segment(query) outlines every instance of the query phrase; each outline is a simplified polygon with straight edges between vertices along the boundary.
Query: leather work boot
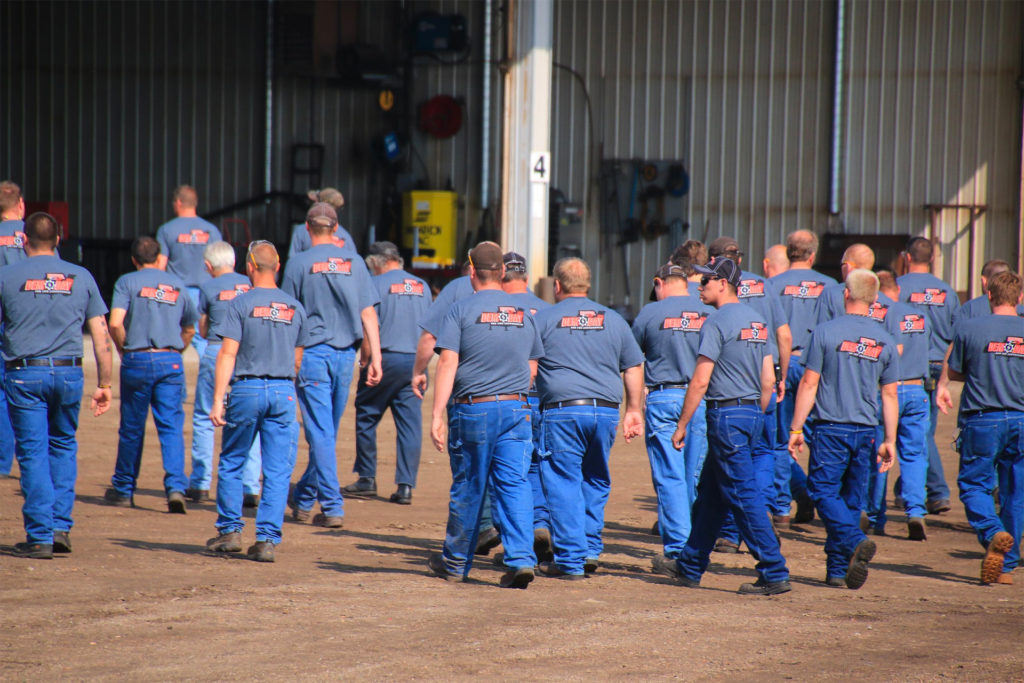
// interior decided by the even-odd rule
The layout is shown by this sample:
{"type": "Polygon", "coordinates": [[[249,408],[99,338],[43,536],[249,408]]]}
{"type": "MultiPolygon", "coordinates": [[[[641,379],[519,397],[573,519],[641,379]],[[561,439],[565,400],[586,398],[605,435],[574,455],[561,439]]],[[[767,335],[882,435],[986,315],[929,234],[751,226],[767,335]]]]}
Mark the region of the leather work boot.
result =
{"type": "Polygon", "coordinates": [[[179,491],[171,491],[168,495],[167,499],[168,511],[173,514],[186,514],[186,500],[183,492],[179,491]]]}
{"type": "Polygon", "coordinates": [[[259,562],[275,562],[275,549],[274,544],[268,541],[258,541],[247,549],[247,557],[251,560],[259,562]]]}
{"type": "Polygon", "coordinates": [[[341,494],[345,497],[375,497],[377,494],[377,490],[375,478],[371,477],[360,477],[357,481],[341,488],[341,494]]]}
{"type": "Polygon", "coordinates": [[[71,553],[72,550],[69,533],[68,531],[55,531],[53,541],[53,552],[63,554],[71,553]]]}
{"type": "Polygon", "coordinates": [[[389,497],[390,502],[405,505],[410,505],[412,501],[412,487],[407,484],[399,484],[395,493],[394,493],[389,497]]]}
{"type": "Polygon", "coordinates": [[[240,532],[230,532],[221,534],[216,537],[209,539],[206,544],[206,550],[211,552],[222,553],[232,553],[241,552],[242,548],[241,536],[240,532]]]}

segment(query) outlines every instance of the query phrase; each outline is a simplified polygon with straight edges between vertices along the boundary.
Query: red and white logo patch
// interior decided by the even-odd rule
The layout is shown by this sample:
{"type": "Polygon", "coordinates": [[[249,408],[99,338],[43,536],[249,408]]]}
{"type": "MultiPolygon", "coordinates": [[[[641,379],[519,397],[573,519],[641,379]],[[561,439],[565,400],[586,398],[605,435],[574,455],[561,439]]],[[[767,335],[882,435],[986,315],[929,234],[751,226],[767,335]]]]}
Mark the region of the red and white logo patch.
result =
{"type": "Polygon", "coordinates": [[[168,285],[161,284],[155,287],[142,287],[139,293],[139,298],[149,299],[160,303],[173,305],[177,303],[180,295],[180,290],[168,285]]]}
{"type": "Polygon", "coordinates": [[[339,248],[344,247],[345,243],[345,239],[336,235],[332,235],[332,243],[339,248]]]}
{"type": "Polygon", "coordinates": [[[869,309],[869,317],[873,320],[882,323],[885,321],[889,310],[889,307],[876,301],[869,309]]]}
{"type": "Polygon", "coordinates": [[[206,231],[199,229],[194,229],[189,232],[180,234],[177,237],[177,243],[182,244],[204,245],[209,242],[210,234],[206,231]]]}
{"type": "Polygon", "coordinates": [[[761,297],[765,296],[765,285],[764,281],[753,279],[742,279],[737,290],[737,295],[739,299],[754,297],[761,297]]]}
{"type": "Polygon", "coordinates": [[[73,288],[74,278],[60,273],[47,273],[44,279],[30,279],[26,281],[23,287],[23,291],[28,292],[48,294],[70,294],[73,288]]]}
{"type": "Polygon", "coordinates": [[[604,330],[604,325],[605,313],[591,310],[580,310],[576,316],[563,316],[558,327],[565,329],[578,330],[604,330]]]}
{"type": "Polygon", "coordinates": [[[314,274],[318,273],[350,275],[352,266],[351,259],[331,257],[326,261],[313,263],[311,267],[310,272],[314,274]]]}
{"type": "Polygon", "coordinates": [[[23,232],[17,231],[12,235],[0,236],[0,248],[4,248],[23,249],[25,242],[25,236],[23,232]]]}
{"type": "Polygon", "coordinates": [[[267,306],[255,306],[252,310],[251,317],[259,319],[269,320],[270,322],[291,324],[295,314],[295,308],[289,306],[283,303],[272,303],[267,306]]]}
{"type": "Polygon", "coordinates": [[[699,332],[707,318],[705,314],[689,311],[682,311],[679,317],[666,317],[663,322],[661,329],[682,332],[699,332]]]}
{"type": "Polygon", "coordinates": [[[989,342],[986,349],[988,353],[996,355],[1011,357],[1024,358],[1024,338],[1020,337],[1008,336],[1006,340],[1002,342],[995,341],[989,342]]]}
{"type": "Polygon", "coordinates": [[[218,300],[223,301],[231,301],[239,295],[249,291],[252,285],[241,283],[234,285],[234,288],[226,290],[221,290],[218,295],[218,300]]]}
{"type": "Polygon", "coordinates": [[[877,340],[862,337],[857,341],[851,341],[847,340],[842,342],[838,349],[841,352],[847,353],[856,357],[872,361],[877,362],[884,349],[884,344],[880,344],[877,340]]]}
{"type": "Polygon", "coordinates": [[[900,324],[900,332],[903,334],[919,334],[925,332],[925,316],[922,314],[905,314],[900,324]]]}
{"type": "Polygon", "coordinates": [[[482,311],[477,322],[480,324],[487,324],[493,326],[507,326],[522,327],[524,322],[525,314],[524,309],[508,306],[499,306],[496,311],[482,311]]]}
{"type": "Polygon", "coordinates": [[[404,296],[418,296],[423,297],[424,289],[423,283],[413,279],[404,278],[402,282],[390,284],[389,294],[404,296]]]}
{"type": "Polygon", "coordinates": [[[798,284],[790,285],[785,286],[782,293],[784,295],[800,299],[817,299],[823,292],[825,285],[824,283],[813,281],[802,281],[798,284]]]}
{"type": "Polygon", "coordinates": [[[911,292],[909,300],[911,304],[934,306],[945,306],[947,293],[941,289],[935,288],[927,288],[920,292],[911,292]]]}
{"type": "Polygon", "coordinates": [[[765,323],[756,321],[752,321],[750,327],[741,329],[738,339],[744,341],[759,343],[766,343],[768,338],[768,329],[765,323]]]}

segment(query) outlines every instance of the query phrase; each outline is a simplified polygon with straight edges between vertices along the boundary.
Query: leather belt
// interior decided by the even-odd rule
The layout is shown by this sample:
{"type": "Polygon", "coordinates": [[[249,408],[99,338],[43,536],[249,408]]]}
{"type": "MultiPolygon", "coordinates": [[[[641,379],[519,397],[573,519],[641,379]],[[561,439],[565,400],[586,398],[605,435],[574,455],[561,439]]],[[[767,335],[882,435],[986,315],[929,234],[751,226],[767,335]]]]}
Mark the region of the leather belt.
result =
{"type": "Polygon", "coordinates": [[[512,393],[510,394],[487,395],[475,396],[467,396],[457,397],[452,401],[456,404],[472,404],[493,402],[500,401],[515,401],[528,402],[528,395],[524,393],[512,393]]]}
{"type": "Polygon", "coordinates": [[[62,358],[30,358],[13,360],[5,362],[5,369],[15,369],[25,367],[80,367],[82,364],[82,359],[78,357],[64,357],[62,358]]]}
{"type": "Polygon", "coordinates": [[[546,403],[542,406],[542,410],[548,410],[568,407],[587,406],[619,409],[619,404],[617,403],[600,399],[575,399],[571,400],[546,403]]]}
{"type": "Polygon", "coordinates": [[[918,379],[913,379],[899,380],[895,383],[898,385],[914,385],[923,386],[924,380],[920,378],[916,378],[918,379]]]}
{"type": "Polygon", "coordinates": [[[284,377],[279,377],[263,375],[241,375],[243,376],[238,376],[233,379],[234,382],[248,380],[271,380],[292,381],[292,378],[284,377]]]}
{"type": "Polygon", "coordinates": [[[689,383],[663,383],[659,384],[651,385],[647,387],[649,392],[654,392],[669,389],[687,389],[689,383]]]}
{"type": "Polygon", "coordinates": [[[760,400],[756,399],[732,399],[728,400],[719,400],[721,401],[709,400],[705,400],[706,408],[711,409],[739,406],[752,405],[760,406],[760,400]]]}

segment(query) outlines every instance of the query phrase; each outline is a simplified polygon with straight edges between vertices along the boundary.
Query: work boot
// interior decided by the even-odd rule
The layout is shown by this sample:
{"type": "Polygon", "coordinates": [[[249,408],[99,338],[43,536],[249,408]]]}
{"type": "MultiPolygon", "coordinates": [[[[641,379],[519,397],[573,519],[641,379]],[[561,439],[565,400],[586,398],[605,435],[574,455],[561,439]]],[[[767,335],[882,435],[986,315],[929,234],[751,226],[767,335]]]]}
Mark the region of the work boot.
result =
{"type": "Polygon", "coordinates": [[[534,528],[534,550],[538,563],[554,561],[553,546],[550,531],[542,527],[534,528]]]}
{"type": "Polygon", "coordinates": [[[375,497],[377,494],[376,482],[374,477],[359,477],[357,481],[341,488],[341,494],[346,497],[375,497]]]}
{"type": "Polygon", "coordinates": [[[304,510],[299,508],[291,501],[289,505],[291,512],[291,517],[293,521],[302,523],[310,520],[312,516],[312,510],[304,510]]]}
{"type": "Polygon", "coordinates": [[[19,557],[34,559],[53,559],[53,545],[49,544],[26,542],[14,544],[14,554],[19,557]]]}
{"type": "Polygon", "coordinates": [[[232,553],[241,552],[242,548],[241,533],[239,532],[220,533],[217,537],[209,539],[206,544],[206,550],[211,552],[222,553],[232,553]]]}
{"type": "Polygon", "coordinates": [[[185,491],[185,496],[196,504],[210,499],[210,494],[209,489],[198,489],[189,487],[185,491]]]}
{"type": "Polygon", "coordinates": [[[243,502],[242,504],[244,509],[253,509],[258,508],[260,498],[259,494],[245,493],[243,496],[243,502]]]}
{"type": "Polygon", "coordinates": [[[850,589],[856,590],[863,586],[866,581],[868,574],[868,564],[873,558],[877,550],[875,542],[869,539],[863,539],[856,547],[851,557],[845,579],[846,586],[850,589]]]}
{"type": "Polygon", "coordinates": [[[484,556],[489,555],[491,550],[501,544],[500,534],[496,528],[492,527],[479,533],[477,545],[474,554],[484,556]]]}
{"type": "Polygon", "coordinates": [[[988,545],[986,553],[981,566],[981,583],[986,584],[997,583],[1003,572],[1003,567],[1006,553],[1010,551],[1013,545],[1013,536],[1005,531],[1000,531],[993,536],[988,545]]]}
{"type": "Polygon", "coordinates": [[[912,517],[908,519],[908,536],[909,540],[923,541],[927,539],[925,519],[920,517],[912,517]]]}
{"type": "Polygon", "coordinates": [[[104,501],[108,504],[120,507],[132,507],[132,497],[119,493],[116,489],[111,487],[106,489],[104,496],[104,501]]]}
{"type": "Polygon", "coordinates": [[[951,505],[950,501],[947,497],[946,499],[930,500],[926,502],[926,510],[928,514],[940,514],[951,510],[951,505]]]}
{"type": "Polygon", "coordinates": [[[313,525],[336,529],[344,527],[343,517],[339,516],[327,515],[321,512],[315,515],[312,520],[313,525]]]}
{"type": "Polygon", "coordinates": [[[169,513],[176,514],[186,514],[186,500],[183,492],[179,491],[172,491],[168,494],[167,503],[169,513]]]}
{"type": "Polygon", "coordinates": [[[271,563],[275,561],[275,548],[274,544],[268,541],[258,541],[248,548],[246,554],[248,559],[260,562],[269,562],[271,563]]]}
{"type": "Polygon", "coordinates": [[[437,553],[432,553],[428,559],[428,567],[436,576],[450,582],[459,582],[463,580],[462,576],[450,572],[444,562],[441,554],[437,553]]]}
{"type": "Polygon", "coordinates": [[[739,554],[739,544],[722,538],[718,538],[712,552],[716,552],[728,554],[739,554]]]}
{"type": "Polygon", "coordinates": [[[411,505],[412,499],[412,487],[407,484],[399,484],[395,493],[394,493],[389,497],[390,502],[405,505],[411,505]]]}
{"type": "Polygon", "coordinates": [[[513,569],[507,572],[500,577],[499,585],[504,588],[511,588],[526,589],[529,584],[533,581],[535,577],[533,568],[529,567],[523,567],[521,568],[513,569]]]}
{"type": "Polygon", "coordinates": [[[840,576],[827,576],[824,581],[825,585],[835,588],[846,588],[846,583],[845,578],[840,576]]]}
{"type": "Polygon", "coordinates": [[[796,511],[791,520],[793,524],[807,524],[814,520],[815,510],[813,502],[809,495],[805,492],[795,499],[796,505],[796,511]]]}
{"type": "Polygon", "coordinates": [[[791,529],[791,517],[787,515],[772,514],[772,524],[776,531],[791,529]]]}
{"type": "Polygon", "coordinates": [[[537,567],[540,573],[549,578],[556,578],[566,580],[582,580],[588,577],[585,573],[577,574],[567,572],[559,565],[553,562],[544,562],[537,567]]]}
{"type": "Polygon", "coordinates": [[[787,580],[772,582],[765,581],[763,578],[758,578],[756,582],[743,584],[738,588],[738,593],[743,594],[752,594],[769,596],[783,593],[791,591],[791,583],[787,580]]]}
{"type": "Polygon", "coordinates": [[[71,553],[72,550],[69,533],[68,531],[55,531],[53,541],[53,552],[63,554],[71,553]]]}
{"type": "Polygon", "coordinates": [[[690,588],[696,588],[700,586],[700,580],[694,580],[683,573],[679,568],[678,563],[675,558],[671,558],[663,555],[656,555],[652,561],[652,570],[656,573],[671,577],[677,581],[680,585],[690,588]]]}

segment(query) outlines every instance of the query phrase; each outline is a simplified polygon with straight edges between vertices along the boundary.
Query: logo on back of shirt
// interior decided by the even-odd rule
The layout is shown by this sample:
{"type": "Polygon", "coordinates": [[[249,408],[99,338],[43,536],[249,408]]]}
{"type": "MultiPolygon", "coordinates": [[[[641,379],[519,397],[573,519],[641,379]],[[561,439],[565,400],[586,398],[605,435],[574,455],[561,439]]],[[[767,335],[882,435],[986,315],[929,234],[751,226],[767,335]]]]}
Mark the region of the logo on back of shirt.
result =
{"type": "Polygon", "coordinates": [[[182,233],[177,236],[177,242],[181,244],[193,244],[204,245],[209,242],[210,234],[206,231],[199,229],[194,229],[186,233],[182,233]]]}
{"type": "Polygon", "coordinates": [[[412,279],[405,278],[402,282],[390,284],[389,294],[404,296],[418,296],[422,297],[424,292],[424,287],[422,282],[412,279]]]}
{"type": "Polygon", "coordinates": [[[332,243],[339,248],[344,247],[345,243],[345,239],[336,235],[332,235],[332,243]]]}
{"type": "Polygon", "coordinates": [[[25,237],[24,232],[18,231],[12,235],[4,236],[0,236],[0,248],[24,249],[25,237]]]}
{"type": "Polygon", "coordinates": [[[903,334],[917,334],[925,332],[925,316],[922,314],[905,314],[900,324],[900,332],[903,334]]]}
{"type": "Polygon", "coordinates": [[[160,284],[155,287],[142,287],[139,293],[140,298],[153,300],[159,303],[175,305],[178,301],[180,294],[180,290],[168,285],[160,284]]]}
{"type": "Polygon", "coordinates": [[[765,286],[764,281],[753,279],[742,279],[737,290],[737,296],[741,299],[753,297],[761,297],[765,296],[765,286]]]}
{"type": "Polygon", "coordinates": [[[240,283],[235,285],[232,289],[222,290],[218,293],[218,301],[231,301],[239,295],[248,292],[251,288],[251,284],[240,283]]]}
{"type": "Polygon", "coordinates": [[[826,284],[816,281],[802,281],[798,284],[788,285],[784,287],[782,294],[791,297],[801,299],[817,299],[822,293],[826,284]]]}
{"type": "Polygon", "coordinates": [[[1005,341],[993,341],[989,342],[986,349],[989,354],[1012,357],[1024,358],[1024,338],[1020,337],[1008,336],[1005,341]]]}
{"type": "Polygon", "coordinates": [[[26,281],[23,287],[23,291],[28,292],[48,294],[71,294],[74,282],[74,277],[59,273],[47,273],[44,279],[30,279],[26,281]]]}
{"type": "Polygon", "coordinates": [[[478,324],[487,324],[492,326],[519,327],[523,327],[525,314],[524,309],[518,308],[511,306],[499,306],[496,311],[482,311],[477,321],[478,324]]]}
{"type": "Polygon", "coordinates": [[[266,306],[255,306],[252,310],[251,317],[258,319],[270,320],[270,322],[291,324],[295,314],[295,308],[289,306],[283,303],[271,303],[266,306]]]}
{"type": "Polygon", "coordinates": [[[604,325],[605,313],[592,310],[579,310],[576,316],[563,316],[558,327],[573,330],[592,330],[596,331],[604,329],[604,325]]]}
{"type": "Polygon", "coordinates": [[[738,338],[739,340],[760,343],[766,343],[768,336],[767,324],[757,321],[752,321],[749,328],[741,328],[738,338]]]}
{"type": "Polygon", "coordinates": [[[877,322],[882,323],[885,321],[889,310],[889,307],[876,301],[869,309],[869,317],[877,322]]]}
{"type": "Polygon", "coordinates": [[[860,337],[858,341],[842,341],[838,349],[839,352],[847,353],[855,357],[877,362],[884,349],[884,345],[873,339],[864,337],[860,337]]]}
{"type": "Polygon", "coordinates": [[[350,275],[352,266],[351,259],[347,259],[338,257],[331,257],[326,261],[313,263],[310,270],[312,274],[321,273],[350,275]]]}
{"type": "Polygon", "coordinates": [[[945,306],[947,293],[941,289],[935,288],[925,288],[922,292],[911,292],[909,300],[912,304],[935,306],[945,306]]]}
{"type": "Polygon", "coordinates": [[[663,322],[661,329],[682,332],[699,332],[707,318],[705,314],[689,311],[682,311],[679,317],[666,317],[663,322]]]}

